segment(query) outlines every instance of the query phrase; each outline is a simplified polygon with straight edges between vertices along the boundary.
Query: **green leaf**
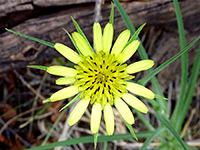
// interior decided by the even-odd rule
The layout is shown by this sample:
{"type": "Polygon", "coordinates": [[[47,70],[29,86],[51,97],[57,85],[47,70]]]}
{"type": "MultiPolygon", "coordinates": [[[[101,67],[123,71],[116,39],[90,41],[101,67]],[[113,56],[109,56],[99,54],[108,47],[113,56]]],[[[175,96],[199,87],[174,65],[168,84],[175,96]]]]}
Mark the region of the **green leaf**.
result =
{"type": "MultiPolygon", "coordinates": [[[[51,149],[55,147],[62,146],[67,146],[76,144],[85,143],[93,143],[94,141],[94,137],[92,136],[85,136],[85,137],[70,139],[63,141],[52,143],[47,145],[41,146],[30,148],[27,150],[40,150],[51,149]]],[[[133,136],[129,133],[127,134],[119,134],[110,136],[104,135],[102,135],[98,136],[98,142],[107,142],[117,140],[125,140],[133,138],[131,137],[133,136]]],[[[139,138],[145,138],[151,136],[153,132],[149,131],[143,131],[145,132],[140,132],[136,133],[136,136],[139,138]]]]}
{"type": "Polygon", "coordinates": [[[95,135],[94,133],[94,148],[96,149],[98,138],[98,131],[95,135]]]}
{"type": "Polygon", "coordinates": [[[65,109],[77,100],[79,100],[77,99],[81,96],[80,95],[81,94],[76,95],[76,97],[75,97],[68,103],[61,109],[59,110],[61,111],[65,109]]]}
{"type": "Polygon", "coordinates": [[[29,65],[26,67],[38,69],[46,71],[48,67],[44,66],[34,65],[29,65]]]}
{"type": "Polygon", "coordinates": [[[152,135],[148,137],[148,138],[144,143],[140,149],[141,150],[146,150],[149,144],[156,138],[164,131],[164,128],[162,126],[158,127],[155,131],[153,131],[152,135]]]}
{"type": "Polygon", "coordinates": [[[81,34],[84,39],[85,39],[87,43],[90,48],[90,49],[93,53],[93,49],[90,44],[88,40],[83,32],[78,24],[72,16],[71,18],[79,34],[81,34]]]}
{"type": "Polygon", "coordinates": [[[157,74],[170,64],[182,55],[192,47],[200,38],[200,36],[197,38],[186,47],[185,47],[183,51],[180,52],[168,60],[166,61],[158,67],[144,78],[138,81],[139,84],[144,85],[150,80],[157,74]]]}
{"type": "Polygon", "coordinates": [[[9,29],[5,28],[7,31],[18,35],[32,40],[40,43],[50,47],[53,48],[54,48],[54,44],[49,42],[47,42],[43,40],[41,40],[37,38],[30,36],[17,32],[14,31],[9,29]]]}
{"type": "Polygon", "coordinates": [[[110,17],[109,24],[110,22],[113,26],[114,18],[114,6],[112,2],[111,3],[111,8],[110,17]]]}
{"type": "Polygon", "coordinates": [[[167,127],[167,128],[174,136],[182,146],[185,150],[187,150],[187,146],[188,147],[186,144],[181,138],[177,132],[171,124],[169,120],[161,113],[159,112],[155,112],[155,114],[159,121],[166,127],[167,127]]]}
{"type": "Polygon", "coordinates": [[[124,121],[126,124],[126,125],[134,138],[138,141],[138,138],[137,138],[131,125],[129,124],[124,120],[124,121]]]}
{"type": "Polygon", "coordinates": [[[80,55],[81,53],[74,40],[67,30],[63,28],[63,29],[67,34],[72,42],[75,48],[76,48],[80,55]]]}

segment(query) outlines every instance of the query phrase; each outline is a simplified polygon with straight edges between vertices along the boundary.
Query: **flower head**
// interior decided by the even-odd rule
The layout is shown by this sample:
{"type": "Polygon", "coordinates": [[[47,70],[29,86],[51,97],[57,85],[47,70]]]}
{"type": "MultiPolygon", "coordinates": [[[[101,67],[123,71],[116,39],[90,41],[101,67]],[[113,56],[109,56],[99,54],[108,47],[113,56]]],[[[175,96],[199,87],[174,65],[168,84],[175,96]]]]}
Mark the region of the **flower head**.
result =
{"type": "Polygon", "coordinates": [[[128,106],[128,105],[146,114],[148,110],[144,103],[134,96],[135,95],[141,96],[150,99],[154,99],[155,95],[152,91],[138,84],[128,81],[134,78],[133,74],[140,71],[146,70],[152,67],[155,63],[151,60],[144,60],[133,63],[129,65],[125,63],[136,51],[141,43],[137,40],[134,40],[128,43],[130,36],[130,31],[126,30],[121,33],[116,40],[112,47],[113,35],[113,25],[109,22],[105,27],[103,33],[99,23],[94,23],[93,28],[94,47],[95,51],[93,50],[83,35],[77,32],[72,33],[72,37],[80,53],[80,54],[77,53],[70,48],[57,42],[54,47],[60,53],[69,60],[75,64],[75,68],[71,68],[62,66],[52,66],[47,68],[47,72],[54,75],[61,76],[56,82],[57,85],[70,85],[53,94],[49,99],[52,102],[68,98],[80,93],[80,100],[70,115],[68,121],[70,126],[75,124],[81,117],[90,103],[92,105],[91,116],[91,132],[95,134],[98,132],[103,110],[103,114],[108,135],[112,135],[114,131],[114,116],[112,108],[113,104],[117,108],[123,119],[129,124],[134,124],[134,118],[132,113],[128,106]]]}

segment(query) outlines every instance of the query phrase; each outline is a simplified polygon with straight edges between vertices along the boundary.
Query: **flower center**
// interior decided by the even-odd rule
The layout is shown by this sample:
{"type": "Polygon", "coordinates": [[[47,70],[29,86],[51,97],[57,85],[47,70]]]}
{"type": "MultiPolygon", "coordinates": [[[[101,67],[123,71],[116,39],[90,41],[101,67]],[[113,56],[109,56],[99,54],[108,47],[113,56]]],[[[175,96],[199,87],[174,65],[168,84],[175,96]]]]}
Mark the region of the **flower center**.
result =
{"type": "Polygon", "coordinates": [[[90,99],[92,105],[94,102],[98,102],[102,105],[102,109],[106,103],[109,102],[112,106],[114,100],[116,96],[121,96],[121,93],[125,93],[127,92],[126,88],[126,84],[125,80],[129,80],[133,78],[133,76],[127,74],[125,70],[127,65],[128,64],[122,64],[118,62],[115,56],[111,54],[107,54],[101,51],[102,52],[98,52],[96,56],[83,57],[83,61],[79,62],[75,67],[78,72],[76,76],[76,80],[75,85],[79,87],[79,91],[81,91],[81,95],[80,96],[81,98],[90,99]]]}

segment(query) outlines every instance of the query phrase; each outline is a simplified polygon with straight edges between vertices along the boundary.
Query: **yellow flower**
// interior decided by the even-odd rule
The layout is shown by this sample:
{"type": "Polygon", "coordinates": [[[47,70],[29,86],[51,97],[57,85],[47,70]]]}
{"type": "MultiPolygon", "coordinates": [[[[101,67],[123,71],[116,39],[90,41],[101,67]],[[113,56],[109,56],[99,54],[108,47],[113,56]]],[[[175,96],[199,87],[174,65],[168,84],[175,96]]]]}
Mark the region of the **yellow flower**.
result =
{"type": "Polygon", "coordinates": [[[75,64],[75,68],[71,68],[62,66],[52,66],[47,68],[47,72],[54,75],[61,76],[56,82],[57,85],[69,85],[69,86],[58,91],[49,98],[51,102],[66,99],[80,93],[80,100],[70,115],[67,123],[71,126],[75,124],[82,116],[90,103],[92,105],[91,118],[91,122],[90,124],[92,133],[97,133],[99,129],[102,113],[103,112],[106,128],[108,135],[112,135],[114,131],[114,116],[112,108],[113,104],[115,106],[124,120],[129,124],[134,124],[134,117],[128,105],[144,113],[148,113],[148,110],[144,103],[133,95],[138,95],[150,99],[154,99],[155,95],[152,91],[138,84],[127,81],[135,78],[131,74],[151,68],[155,63],[151,60],[144,60],[133,63],[127,66],[125,63],[136,51],[141,43],[137,39],[128,44],[130,36],[130,31],[128,30],[123,31],[118,37],[112,48],[113,34],[113,25],[109,23],[105,26],[103,33],[99,23],[94,23],[93,28],[94,47],[95,51],[91,51],[91,47],[82,35],[77,32],[72,33],[72,37],[81,54],[77,53],[70,48],[60,43],[56,43],[54,48],[69,60],[75,64]]]}

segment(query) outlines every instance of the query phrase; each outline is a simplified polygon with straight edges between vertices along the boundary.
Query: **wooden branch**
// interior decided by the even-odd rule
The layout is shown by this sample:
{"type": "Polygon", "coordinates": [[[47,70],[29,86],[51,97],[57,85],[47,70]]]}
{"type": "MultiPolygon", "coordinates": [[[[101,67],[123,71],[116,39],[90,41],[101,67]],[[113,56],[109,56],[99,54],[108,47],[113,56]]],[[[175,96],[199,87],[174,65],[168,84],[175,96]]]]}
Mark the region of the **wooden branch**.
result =
{"type": "MultiPolygon", "coordinates": [[[[94,0],[69,0],[65,1],[61,0],[19,0],[15,1],[11,0],[0,0],[0,45],[1,43],[0,52],[0,73],[8,71],[12,69],[21,68],[29,64],[37,64],[51,58],[59,56],[59,54],[53,49],[43,45],[7,32],[3,29],[6,27],[10,28],[15,31],[42,39],[54,43],[58,42],[63,43],[73,48],[72,44],[66,34],[61,28],[66,28],[69,32],[73,32],[75,29],[71,20],[70,16],[74,17],[82,28],[91,43],[92,41],[92,28],[94,17],[94,0]]],[[[156,0],[152,1],[137,1],[122,3],[126,11],[136,27],[146,22],[149,27],[155,26],[164,28],[170,32],[177,32],[175,12],[173,5],[172,0],[156,0]]],[[[199,7],[200,9],[200,1],[193,2],[193,0],[186,0],[180,2],[182,12],[185,23],[185,26],[188,32],[192,33],[191,38],[197,36],[200,30],[200,21],[196,18],[200,18],[199,7]]],[[[116,8],[115,10],[115,19],[114,21],[115,35],[117,35],[126,28],[116,8]]],[[[102,7],[102,20],[100,21],[103,26],[108,22],[110,11],[110,3],[105,3],[102,7]]]]}

